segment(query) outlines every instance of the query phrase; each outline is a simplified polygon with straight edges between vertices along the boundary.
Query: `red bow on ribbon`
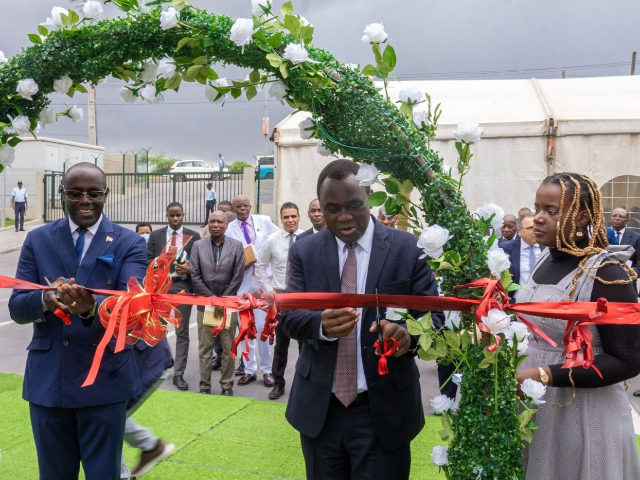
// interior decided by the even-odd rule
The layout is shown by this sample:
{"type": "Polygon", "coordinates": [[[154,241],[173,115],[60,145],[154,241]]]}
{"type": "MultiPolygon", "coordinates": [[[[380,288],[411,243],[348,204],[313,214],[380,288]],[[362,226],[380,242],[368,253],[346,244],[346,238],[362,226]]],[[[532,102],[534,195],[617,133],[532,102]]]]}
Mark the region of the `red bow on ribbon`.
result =
{"type": "Polygon", "coordinates": [[[278,314],[275,301],[275,296],[266,293],[261,290],[253,293],[245,293],[240,297],[236,297],[238,311],[240,319],[239,334],[233,341],[231,347],[231,357],[236,359],[237,353],[237,347],[240,342],[245,341],[245,349],[243,356],[247,362],[249,361],[248,352],[249,351],[248,340],[257,338],[257,332],[253,310],[257,308],[266,312],[266,318],[264,327],[261,334],[261,341],[265,341],[269,337],[269,343],[273,344],[275,329],[278,323],[277,318],[278,314]]]}

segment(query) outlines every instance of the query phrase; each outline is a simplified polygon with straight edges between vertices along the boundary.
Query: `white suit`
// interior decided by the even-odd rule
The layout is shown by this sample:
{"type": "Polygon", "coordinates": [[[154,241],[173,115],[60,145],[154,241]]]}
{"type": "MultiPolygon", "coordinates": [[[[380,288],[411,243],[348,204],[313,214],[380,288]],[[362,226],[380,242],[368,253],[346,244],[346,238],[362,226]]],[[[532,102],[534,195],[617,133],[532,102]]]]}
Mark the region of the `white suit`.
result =
{"type": "MultiPolygon", "coordinates": [[[[251,215],[256,236],[254,244],[257,254],[264,242],[269,235],[279,229],[272,222],[269,216],[262,215],[251,215]]],[[[272,373],[272,358],[268,340],[264,342],[258,340],[258,347],[260,355],[260,369],[263,374],[272,373]]],[[[257,291],[260,287],[258,280],[254,273],[254,269],[251,268],[245,271],[243,281],[238,293],[239,296],[246,292],[257,291]]],[[[226,235],[237,240],[241,241],[244,247],[248,246],[243,232],[240,221],[236,219],[230,223],[226,231],[226,235]]],[[[255,374],[257,370],[257,365],[255,353],[256,344],[256,340],[249,340],[249,363],[245,362],[245,374],[255,374]]],[[[256,324],[256,328],[259,336],[263,329],[266,317],[266,313],[260,310],[254,310],[254,315],[256,324]]]]}

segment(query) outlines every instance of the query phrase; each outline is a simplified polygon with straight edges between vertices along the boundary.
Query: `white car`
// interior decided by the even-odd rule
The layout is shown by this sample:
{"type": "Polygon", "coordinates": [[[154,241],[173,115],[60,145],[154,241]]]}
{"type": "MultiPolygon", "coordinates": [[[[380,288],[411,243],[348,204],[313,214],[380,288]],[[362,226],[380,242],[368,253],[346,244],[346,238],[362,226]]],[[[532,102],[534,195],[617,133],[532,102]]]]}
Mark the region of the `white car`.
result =
{"type": "Polygon", "coordinates": [[[219,180],[229,178],[230,176],[228,168],[223,168],[223,173],[221,174],[218,167],[215,167],[205,161],[199,160],[180,160],[173,165],[169,170],[176,182],[183,182],[189,179],[195,180],[203,178],[213,180],[219,180]]]}

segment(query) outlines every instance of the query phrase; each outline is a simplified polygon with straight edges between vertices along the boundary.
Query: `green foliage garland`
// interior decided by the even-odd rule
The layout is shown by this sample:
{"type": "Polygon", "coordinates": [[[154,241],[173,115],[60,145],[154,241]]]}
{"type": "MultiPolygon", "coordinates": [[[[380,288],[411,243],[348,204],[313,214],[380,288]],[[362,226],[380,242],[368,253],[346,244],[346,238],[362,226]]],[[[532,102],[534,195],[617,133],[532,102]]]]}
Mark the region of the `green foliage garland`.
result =
{"type": "MultiPolygon", "coordinates": [[[[412,105],[404,104],[399,109],[382,96],[370,79],[357,69],[339,63],[330,53],[312,46],[313,28],[296,15],[290,2],[283,4],[280,18],[272,12],[268,2],[264,15],[253,17],[255,30],[251,42],[241,47],[229,39],[234,19],[188,6],[185,0],[152,1],[153,10],[146,12],[137,0],[111,0],[127,14],[124,18],[104,20],[94,24],[67,17],[64,29],[51,31],[41,26],[38,35],[29,36],[34,44],[0,66],[0,145],[14,147],[20,140],[12,130],[10,120],[21,115],[29,117],[32,132],[37,126],[39,114],[51,104],[46,95],[53,92],[54,81],[67,74],[73,82],[69,95],[112,75],[127,81],[132,99],[154,100],[143,89],[148,83],[154,86],[156,96],[169,89],[178,91],[183,81],[196,81],[215,90],[213,101],[224,102],[229,95],[236,99],[244,91],[249,99],[256,95],[257,87],[280,81],[287,87],[284,98],[292,107],[313,112],[313,134],[330,151],[360,162],[370,162],[394,178],[385,179],[386,193],[377,200],[390,212],[404,211],[411,226],[420,228],[422,222],[447,228],[452,236],[447,247],[457,260],[455,268],[444,272],[441,287],[444,294],[451,294],[455,285],[466,283],[489,275],[484,233],[468,211],[458,183],[442,170],[443,160],[428,146],[434,137],[438,114],[428,114],[433,124],[417,126],[412,120],[412,105]],[[155,61],[170,57],[177,70],[173,76],[144,81],[142,77],[147,59],[155,61]],[[223,84],[211,65],[216,64],[231,64],[252,69],[249,79],[223,84]],[[179,10],[179,25],[163,31],[160,22],[163,3],[170,3],[179,10]],[[17,82],[31,77],[39,85],[39,92],[29,101],[16,92],[17,82]],[[305,45],[310,59],[296,64],[286,58],[285,49],[290,44],[305,45]],[[411,203],[409,195],[415,185],[421,198],[418,204],[411,203]]],[[[453,433],[443,436],[450,444],[447,474],[454,479],[498,478],[503,479],[522,478],[520,460],[522,444],[515,391],[515,371],[507,350],[499,350],[497,367],[479,368],[487,350],[468,334],[465,341],[455,332],[458,355],[451,358],[464,365],[461,403],[458,412],[449,416],[453,433]]],[[[395,50],[388,45],[382,53],[379,44],[373,43],[376,65],[367,65],[363,71],[386,81],[396,62],[395,50]]],[[[449,346],[438,339],[426,319],[413,325],[425,335],[421,350],[422,359],[438,347],[440,358],[449,355],[449,346]]],[[[463,323],[467,330],[473,331],[472,317],[467,314],[463,323]]],[[[471,157],[467,146],[465,162],[471,157]]]]}

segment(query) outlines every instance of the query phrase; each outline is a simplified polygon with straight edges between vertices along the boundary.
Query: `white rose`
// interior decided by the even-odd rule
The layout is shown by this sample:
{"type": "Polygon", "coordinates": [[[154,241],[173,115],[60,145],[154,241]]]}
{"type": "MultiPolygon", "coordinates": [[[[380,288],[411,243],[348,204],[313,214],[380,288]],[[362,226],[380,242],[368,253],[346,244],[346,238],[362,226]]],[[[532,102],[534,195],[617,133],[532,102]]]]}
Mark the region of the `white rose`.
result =
{"type": "Polygon", "coordinates": [[[509,327],[510,323],[510,316],[504,312],[497,309],[493,309],[488,312],[487,316],[482,317],[482,321],[491,331],[495,336],[499,333],[503,333],[509,327]]]}
{"type": "Polygon", "coordinates": [[[83,117],[83,109],[76,107],[78,106],[73,106],[68,110],[67,115],[68,117],[72,119],[73,122],[78,122],[82,121],[83,117]]]}
{"type": "Polygon", "coordinates": [[[443,173],[451,177],[453,177],[455,173],[455,168],[447,164],[443,163],[442,167],[443,173]]]}
{"type": "Polygon", "coordinates": [[[402,320],[402,315],[400,315],[400,312],[405,313],[407,313],[407,309],[391,307],[390,307],[386,309],[386,311],[385,318],[389,320],[402,320]]]}
{"type": "Polygon", "coordinates": [[[139,95],[143,100],[149,104],[160,103],[160,97],[156,96],[156,85],[150,84],[139,90],[139,95]]]}
{"type": "Polygon", "coordinates": [[[459,387],[460,385],[461,387],[462,378],[462,374],[460,373],[455,373],[452,378],[453,383],[459,387]]]}
{"type": "Polygon", "coordinates": [[[22,135],[28,132],[31,128],[31,123],[28,117],[24,115],[21,115],[16,117],[11,121],[13,129],[18,135],[22,135]]]}
{"type": "Polygon", "coordinates": [[[381,43],[385,41],[388,36],[384,29],[384,25],[381,23],[373,23],[367,25],[364,30],[364,35],[361,40],[365,43],[381,43]]]}
{"type": "Polygon", "coordinates": [[[158,73],[158,66],[151,60],[145,62],[142,66],[142,71],[139,75],[139,77],[143,82],[148,83],[153,82],[156,80],[158,73]]]}
{"type": "Polygon", "coordinates": [[[376,183],[377,178],[381,171],[372,163],[361,163],[357,174],[356,178],[359,182],[359,186],[369,186],[376,183]]]}
{"type": "Polygon", "coordinates": [[[0,51],[0,64],[9,62],[8,61],[8,58],[6,58],[3,52],[4,51],[0,51]]]}
{"type": "Polygon", "coordinates": [[[486,220],[490,218],[492,214],[494,215],[491,221],[491,225],[495,231],[500,230],[502,226],[505,213],[503,209],[499,206],[495,204],[491,203],[485,203],[482,207],[478,208],[474,213],[480,217],[486,220]]]}
{"type": "Polygon", "coordinates": [[[546,393],[546,386],[540,382],[528,378],[523,381],[521,388],[524,395],[532,400],[534,405],[545,403],[544,401],[540,400],[546,393]]]}
{"type": "Polygon", "coordinates": [[[103,13],[103,9],[101,3],[93,0],[89,0],[84,4],[83,9],[83,13],[86,18],[91,19],[97,18],[101,14],[103,13]]]}
{"type": "MultiPolygon", "coordinates": [[[[432,124],[431,120],[428,119],[428,112],[423,110],[418,110],[420,111],[414,111],[413,116],[414,123],[419,127],[417,128],[422,128],[422,126],[423,122],[427,126],[432,124]]],[[[443,167],[444,169],[444,164],[443,167]]]]}
{"type": "Polygon", "coordinates": [[[65,75],[60,78],[54,81],[53,87],[56,92],[60,94],[67,94],[73,83],[72,79],[67,75],[65,75]]]}
{"type": "Polygon", "coordinates": [[[49,108],[44,109],[39,115],[39,120],[43,125],[47,125],[54,124],[57,120],[57,115],[56,113],[53,109],[49,108]]]}
{"type": "Polygon", "coordinates": [[[455,411],[457,409],[457,405],[454,400],[450,398],[445,395],[439,395],[431,399],[430,403],[436,414],[440,414],[451,409],[453,406],[455,411]]]}
{"type": "Polygon", "coordinates": [[[0,164],[4,167],[10,166],[15,160],[15,149],[9,145],[4,145],[0,144],[0,164]]]}
{"type": "Polygon", "coordinates": [[[479,142],[483,133],[483,128],[477,124],[468,122],[464,122],[462,123],[458,123],[456,128],[453,132],[455,137],[458,142],[463,142],[469,144],[473,144],[479,142]]]}
{"type": "Polygon", "coordinates": [[[22,97],[28,100],[33,100],[32,96],[38,93],[39,88],[36,82],[33,79],[29,78],[28,79],[19,81],[16,90],[22,97]]]}
{"type": "Polygon", "coordinates": [[[265,10],[261,7],[264,6],[266,10],[270,9],[270,4],[269,0],[253,0],[251,1],[252,9],[252,15],[259,17],[265,14],[265,10]]]}
{"type": "Polygon", "coordinates": [[[286,97],[287,93],[287,87],[285,83],[280,80],[275,81],[277,82],[272,83],[269,89],[268,93],[279,101],[282,102],[285,97],[286,97]]]}
{"type": "Polygon", "coordinates": [[[62,20],[62,15],[69,16],[69,11],[62,7],[54,7],[51,12],[51,17],[46,19],[46,24],[60,28],[62,28],[65,26],[62,20]]]}
{"type": "Polygon", "coordinates": [[[289,44],[285,49],[283,56],[286,59],[290,61],[295,65],[300,63],[307,62],[318,63],[312,60],[311,60],[306,49],[302,45],[296,44],[289,44]]]}
{"type": "Polygon", "coordinates": [[[254,31],[254,24],[252,19],[238,18],[233,25],[230,32],[230,40],[234,42],[238,46],[243,46],[248,44],[251,42],[254,31]]]}
{"type": "Polygon", "coordinates": [[[315,125],[310,117],[306,119],[299,123],[300,137],[305,140],[310,138],[314,134],[315,130],[315,125]]]}
{"type": "Polygon", "coordinates": [[[434,259],[439,258],[443,252],[443,247],[452,237],[447,229],[443,228],[438,225],[431,225],[423,230],[417,243],[418,247],[423,249],[426,255],[427,255],[434,259]]]}
{"type": "Polygon", "coordinates": [[[440,467],[448,464],[448,446],[434,446],[430,455],[432,459],[432,464],[440,467]]]}
{"type": "Polygon", "coordinates": [[[518,343],[518,348],[517,355],[520,356],[526,354],[529,344],[529,339],[522,340],[524,341],[518,343]]]}
{"type": "Polygon", "coordinates": [[[529,333],[529,330],[525,324],[520,322],[511,322],[509,329],[509,333],[508,338],[512,338],[514,333],[518,342],[523,342],[529,333]]]}
{"type": "Polygon", "coordinates": [[[128,103],[133,104],[137,103],[138,99],[138,98],[134,93],[133,91],[126,87],[122,87],[119,92],[120,96],[120,97],[123,101],[128,103]]]}
{"type": "Polygon", "coordinates": [[[494,276],[498,278],[502,272],[508,269],[511,265],[508,255],[502,248],[498,247],[490,249],[487,253],[487,264],[491,272],[494,276]]]}
{"type": "Polygon", "coordinates": [[[420,101],[422,98],[423,94],[416,86],[410,86],[401,90],[399,93],[399,100],[404,103],[410,103],[408,102],[414,103],[420,101]]]}
{"type": "Polygon", "coordinates": [[[162,30],[166,30],[174,28],[178,26],[178,20],[179,22],[178,14],[177,10],[171,6],[167,11],[162,11],[160,19],[160,23],[162,30]]]}
{"type": "Polygon", "coordinates": [[[157,73],[160,78],[169,79],[175,76],[176,72],[176,65],[171,63],[172,59],[162,59],[159,63],[157,67],[157,73]]]}
{"type": "Polygon", "coordinates": [[[456,330],[460,328],[461,320],[460,312],[454,311],[446,312],[445,327],[449,330],[456,330]]]}
{"type": "Polygon", "coordinates": [[[331,151],[327,149],[324,145],[322,141],[319,141],[317,145],[317,153],[322,156],[330,156],[332,155],[331,151]]]}
{"type": "Polygon", "coordinates": [[[219,93],[214,87],[225,87],[230,86],[226,78],[222,78],[209,82],[212,84],[205,87],[205,96],[210,102],[215,104],[224,103],[228,95],[222,95],[218,98],[219,93]]]}

